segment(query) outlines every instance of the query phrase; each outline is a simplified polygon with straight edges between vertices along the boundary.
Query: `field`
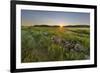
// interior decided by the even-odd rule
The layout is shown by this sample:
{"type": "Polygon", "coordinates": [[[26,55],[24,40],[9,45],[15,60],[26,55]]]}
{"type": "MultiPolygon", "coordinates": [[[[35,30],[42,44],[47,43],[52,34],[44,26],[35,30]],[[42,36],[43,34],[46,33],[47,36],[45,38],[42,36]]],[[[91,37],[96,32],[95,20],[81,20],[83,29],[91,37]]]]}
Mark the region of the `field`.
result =
{"type": "Polygon", "coordinates": [[[60,61],[77,60],[85,60],[90,58],[90,31],[89,27],[83,27],[85,28],[79,27],[42,27],[26,26],[21,26],[21,62],[25,63],[32,62],[39,62],[56,61],[60,61]]]}

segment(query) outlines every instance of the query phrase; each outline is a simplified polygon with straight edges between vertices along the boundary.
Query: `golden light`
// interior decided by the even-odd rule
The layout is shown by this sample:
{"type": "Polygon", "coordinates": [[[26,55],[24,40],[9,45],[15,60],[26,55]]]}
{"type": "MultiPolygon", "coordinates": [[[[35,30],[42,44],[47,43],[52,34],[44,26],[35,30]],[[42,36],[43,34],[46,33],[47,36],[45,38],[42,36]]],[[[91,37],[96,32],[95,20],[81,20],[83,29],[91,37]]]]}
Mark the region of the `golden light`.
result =
{"type": "Polygon", "coordinates": [[[64,27],[62,26],[64,25],[60,24],[60,28],[64,27]]]}

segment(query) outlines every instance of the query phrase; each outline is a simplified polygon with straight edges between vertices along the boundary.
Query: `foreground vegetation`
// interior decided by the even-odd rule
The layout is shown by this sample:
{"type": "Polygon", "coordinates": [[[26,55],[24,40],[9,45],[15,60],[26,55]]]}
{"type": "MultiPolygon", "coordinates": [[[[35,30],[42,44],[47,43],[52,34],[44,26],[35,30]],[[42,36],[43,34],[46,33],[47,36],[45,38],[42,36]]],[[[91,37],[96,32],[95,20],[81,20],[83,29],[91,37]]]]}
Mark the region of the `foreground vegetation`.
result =
{"type": "Polygon", "coordinates": [[[21,62],[35,62],[52,61],[56,61],[73,60],[82,60],[89,59],[90,55],[90,31],[89,27],[84,28],[78,27],[71,27],[73,28],[69,27],[68,28],[66,27],[61,28],[59,27],[34,27],[22,26],[21,31],[21,62]]]}

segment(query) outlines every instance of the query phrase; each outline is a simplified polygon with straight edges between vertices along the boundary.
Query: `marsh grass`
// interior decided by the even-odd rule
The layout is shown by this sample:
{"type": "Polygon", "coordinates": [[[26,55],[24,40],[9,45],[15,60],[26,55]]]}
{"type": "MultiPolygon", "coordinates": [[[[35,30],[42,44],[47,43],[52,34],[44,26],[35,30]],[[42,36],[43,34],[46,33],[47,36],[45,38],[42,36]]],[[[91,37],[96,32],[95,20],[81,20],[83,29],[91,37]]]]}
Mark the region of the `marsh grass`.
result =
{"type": "Polygon", "coordinates": [[[25,63],[30,62],[35,62],[52,61],[56,61],[73,60],[82,60],[89,59],[90,55],[90,32],[89,28],[66,28],[68,27],[60,29],[57,27],[28,27],[22,26],[21,31],[21,62],[25,63]],[[83,47],[81,51],[81,48],[78,48],[76,52],[75,48],[72,45],[76,46],[76,44],[79,44],[80,47],[83,47]],[[66,45],[68,45],[69,43],[69,46],[66,47],[66,45]],[[67,44],[64,44],[66,43],[67,41],[67,44]]]}

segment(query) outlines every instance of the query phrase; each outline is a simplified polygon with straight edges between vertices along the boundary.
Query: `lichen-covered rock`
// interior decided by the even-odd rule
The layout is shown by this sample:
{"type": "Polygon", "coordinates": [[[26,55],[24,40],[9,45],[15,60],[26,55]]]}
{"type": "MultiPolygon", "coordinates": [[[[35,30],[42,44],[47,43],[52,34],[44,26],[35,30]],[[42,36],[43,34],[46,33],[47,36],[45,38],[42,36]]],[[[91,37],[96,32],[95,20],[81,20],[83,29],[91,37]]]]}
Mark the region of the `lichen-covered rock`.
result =
{"type": "Polygon", "coordinates": [[[79,52],[84,50],[84,48],[81,44],[77,43],[77,45],[76,43],[74,47],[75,51],[78,51],[79,52]]]}
{"type": "Polygon", "coordinates": [[[67,51],[75,51],[80,52],[84,50],[84,48],[81,44],[73,42],[67,41],[66,40],[63,44],[64,49],[67,51]]]}
{"type": "Polygon", "coordinates": [[[54,42],[53,43],[57,44],[61,44],[62,40],[60,37],[54,36],[50,39],[54,42]]]}
{"type": "Polygon", "coordinates": [[[53,36],[51,39],[53,43],[58,44],[62,46],[66,52],[72,51],[81,52],[85,50],[85,48],[79,43],[75,41],[70,41],[62,39],[61,38],[57,36],[53,36]]]}
{"type": "Polygon", "coordinates": [[[48,34],[48,32],[43,32],[45,33],[43,34],[47,36],[48,34]]]}

